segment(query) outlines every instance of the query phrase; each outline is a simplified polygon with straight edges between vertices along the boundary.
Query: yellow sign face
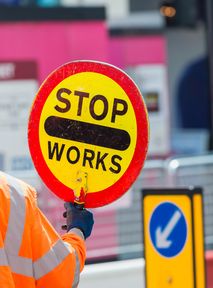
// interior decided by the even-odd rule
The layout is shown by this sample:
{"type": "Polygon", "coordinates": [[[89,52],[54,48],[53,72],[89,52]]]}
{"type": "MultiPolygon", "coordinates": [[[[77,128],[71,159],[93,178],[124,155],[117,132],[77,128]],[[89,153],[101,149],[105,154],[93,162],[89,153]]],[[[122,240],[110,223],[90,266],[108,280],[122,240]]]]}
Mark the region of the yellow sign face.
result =
{"type": "Polygon", "coordinates": [[[89,193],[94,193],[103,190],[112,185],[124,174],[128,167],[135,151],[137,136],[137,125],[134,110],[127,94],[115,81],[105,75],[94,72],[82,72],[70,76],[66,78],[54,87],[43,106],[39,124],[39,139],[43,157],[48,167],[52,173],[58,180],[71,189],[75,189],[76,185],[76,177],[81,172],[86,172],[88,176],[89,193]]]}
{"type": "Polygon", "coordinates": [[[192,227],[192,210],[191,199],[186,195],[149,195],[145,195],[143,200],[144,226],[144,241],[146,265],[146,287],[151,288],[168,287],[179,288],[181,287],[194,288],[194,263],[192,227]]]}

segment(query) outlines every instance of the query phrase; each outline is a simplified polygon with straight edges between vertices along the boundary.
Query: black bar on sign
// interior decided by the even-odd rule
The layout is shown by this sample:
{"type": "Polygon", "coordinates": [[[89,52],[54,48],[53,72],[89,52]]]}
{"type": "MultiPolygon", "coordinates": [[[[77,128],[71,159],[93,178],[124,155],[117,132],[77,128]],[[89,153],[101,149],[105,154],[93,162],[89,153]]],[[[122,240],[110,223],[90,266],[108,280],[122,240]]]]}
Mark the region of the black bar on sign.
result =
{"type": "Polygon", "coordinates": [[[55,116],[51,116],[46,119],[44,126],[46,133],[50,136],[56,137],[60,138],[84,143],[118,150],[122,151],[127,149],[130,144],[130,137],[129,133],[124,130],[119,129],[85,122],[69,119],[55,116]]]}

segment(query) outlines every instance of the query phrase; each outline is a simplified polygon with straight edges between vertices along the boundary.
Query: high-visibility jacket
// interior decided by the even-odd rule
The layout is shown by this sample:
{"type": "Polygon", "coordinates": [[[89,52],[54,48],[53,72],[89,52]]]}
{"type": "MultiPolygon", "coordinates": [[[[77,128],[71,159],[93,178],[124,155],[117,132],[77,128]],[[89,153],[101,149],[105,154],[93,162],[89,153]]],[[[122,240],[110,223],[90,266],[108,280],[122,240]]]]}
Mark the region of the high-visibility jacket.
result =
{"type": "Polygon", "coordinates": [[[37,206],[36,197],[36,192],[32,187],[18,179],[17,179],[0,171],[0,288],[66,288],[77,287],[79,280],[80,271],[83,269],[85,258],[85,243],[81,231],[75,228],[61,237],[54,229],[42,213],[37,206]]]}

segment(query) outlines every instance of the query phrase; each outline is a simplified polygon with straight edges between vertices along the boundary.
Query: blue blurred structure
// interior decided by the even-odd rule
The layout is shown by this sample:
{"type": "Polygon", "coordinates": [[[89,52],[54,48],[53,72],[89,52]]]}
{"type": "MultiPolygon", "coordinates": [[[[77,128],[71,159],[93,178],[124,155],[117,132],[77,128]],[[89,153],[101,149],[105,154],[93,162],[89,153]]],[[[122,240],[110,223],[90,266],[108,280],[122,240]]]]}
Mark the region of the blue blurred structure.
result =
{"type": "Polygon", "coordinates": [[[211,126],[211,110],[210,95],[209,72],[208,63],[208,59],[206,56],[196,60],[188,65],[185,69],[181,77],[178,85],[177,94],[178,115],[179,123],[180,128],[194,129],[206,129],[210,130],[211,126]]]}

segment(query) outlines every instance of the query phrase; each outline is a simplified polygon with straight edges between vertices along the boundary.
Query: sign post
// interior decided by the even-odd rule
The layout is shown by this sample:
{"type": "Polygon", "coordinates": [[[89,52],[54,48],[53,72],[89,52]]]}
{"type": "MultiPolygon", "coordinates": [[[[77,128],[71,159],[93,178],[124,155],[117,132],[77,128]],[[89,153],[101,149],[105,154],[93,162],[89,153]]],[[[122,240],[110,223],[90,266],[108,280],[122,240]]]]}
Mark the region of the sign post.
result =
{"type": "Polygon", "coordinates": [[[79,183],[82,179],[78,175],[86,175],[86,188],[85,207],[99,207],[112,202],[124,194],[135,180],[143,166],[146,157],[148,145],[148,121],[146,108],[142,97],[137,87],[130,77],[120,69],[106,63],[90,61],[73,61],[58,68],[44,81],[37,94],[30,115],[28,133],[29,147],[34,164],[39,174],[47,186],[59,197],[66,201],[74,201],[76,190],[81,190],[79,183]]]}
{"type": "Polygon", "coordinates": [[[144,238],[144,246],[146,266],[146,288],[168,287],[179,288],[177,287],[198,288],[205,288],[205,273],[204,256],[202,210],[202,191],[198,188],[193,189],[151,189],[143,190],[143,204],[144,238]]]}

